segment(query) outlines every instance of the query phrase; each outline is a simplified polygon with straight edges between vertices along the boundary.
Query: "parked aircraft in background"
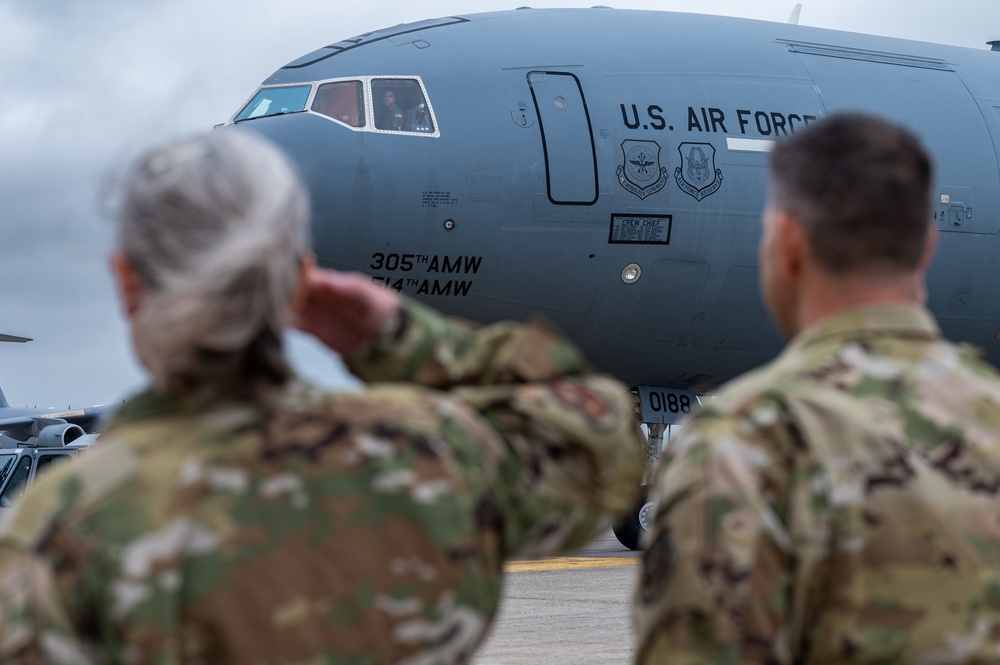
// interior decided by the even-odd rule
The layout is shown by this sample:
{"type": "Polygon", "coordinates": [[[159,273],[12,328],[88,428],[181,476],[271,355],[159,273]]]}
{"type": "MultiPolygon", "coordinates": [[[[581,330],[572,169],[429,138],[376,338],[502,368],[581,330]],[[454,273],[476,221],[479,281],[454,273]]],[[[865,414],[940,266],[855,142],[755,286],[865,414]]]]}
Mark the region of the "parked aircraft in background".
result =
{"type": "MultiPolygon", "coordinates": [[[[58,410],[11,406],[0,389],[0,516],[4,513],[36,479],[37,474],[58,463],[69,460],[95,443],[98,437],[97,430],[115,406],[97,406],[79,409],[58,410]]],[[[25,343],[32,339],[13,335],[0,334],[0,342],[25,343]]]]}
{"type": "MultiPolygon", "coordinates": [[[[67,446],[81,439],[89,445],[102,422],[115,407],[111,406],[95,406],[84,408],[64,410],[11,406],[0,389],[0,450],[37,446],[46,448],[67,446]]],[[[0,342],[26,343],[32,339],[12,335],[0,334],[0,342]]],[[[0,485],[4,479],[0,471],[0,485]]]]}
{"type": "Polygon", "coordinates": [[[929,303],[948,337],[979,344],[994,363],[1000,361],[1000,292],[991,276],[1000,259],[1000,168],[1000,53],[743,19],[599,8],[573,10],[518,10],[429,20],[364,34],[311,52],[276,71],[227,124],[261,133],[281,146],[298,165],[313,195],[315,249],[322,265],[368,272],[376,281],[453,314],[486,322],[543,312],[577,342],[596,366],[637,388],[654,453],[659,432],[720,383],[773,357],[783,344],[760,302],[756,251],[767,180],[766,155],[774,141],[837,109],[869,110],[907,125],[922,137],[938,164],[933,217],[942,234],[929,281],[929,303]]]}

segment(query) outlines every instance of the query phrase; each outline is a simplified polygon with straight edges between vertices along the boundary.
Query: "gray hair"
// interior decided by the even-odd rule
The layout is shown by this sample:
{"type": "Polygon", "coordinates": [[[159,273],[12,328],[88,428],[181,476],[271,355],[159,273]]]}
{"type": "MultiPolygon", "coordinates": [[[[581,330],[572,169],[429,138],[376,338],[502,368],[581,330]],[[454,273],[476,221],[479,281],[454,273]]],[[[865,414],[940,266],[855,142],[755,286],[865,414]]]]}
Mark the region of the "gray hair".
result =
{"type": "Polygon", "coordinates": [[[167,143],[142,155],[124,175],[117,218],[119,249],[143,279],[145,291],[133,321],[135,350],[151,375],[154,388],[173,394],[258,392],[285,382],[291,374],[281,348],[282,332],[289,323],[290,304],[297,282],[301,260],[308,247],[308,199],[304,188],[281,152],[261,138],[229,130],[167,143]]]}

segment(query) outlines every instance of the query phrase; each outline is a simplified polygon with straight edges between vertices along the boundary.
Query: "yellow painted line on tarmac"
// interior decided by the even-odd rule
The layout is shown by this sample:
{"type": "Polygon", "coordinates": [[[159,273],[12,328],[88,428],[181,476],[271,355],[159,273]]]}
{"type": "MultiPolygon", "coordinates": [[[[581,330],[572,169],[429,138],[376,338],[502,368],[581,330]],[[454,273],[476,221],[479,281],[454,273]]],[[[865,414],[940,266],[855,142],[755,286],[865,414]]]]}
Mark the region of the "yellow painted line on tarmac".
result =
{"type": "Polygon", "coordinates": [[[518,560],[506,562],[503,567],[504,572],[510,573],[597,568],[634,565],[642,560],[638,558],[614,557],[556,557],[542,560],[518,560]]]}

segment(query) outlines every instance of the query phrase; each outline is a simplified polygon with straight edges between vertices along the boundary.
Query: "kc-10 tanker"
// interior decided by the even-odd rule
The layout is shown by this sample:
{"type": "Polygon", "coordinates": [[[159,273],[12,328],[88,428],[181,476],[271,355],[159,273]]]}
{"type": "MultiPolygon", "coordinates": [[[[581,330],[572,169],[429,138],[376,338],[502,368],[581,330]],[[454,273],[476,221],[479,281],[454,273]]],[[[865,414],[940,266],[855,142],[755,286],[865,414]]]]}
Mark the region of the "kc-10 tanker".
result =
{"type": "Polygon", "coordinates": [[[312,195],[314,248],[322,265],[370,273],[373,280],[456,315],[487,323],[542,312],[580,345],[593,364],[637,389],[646,423],[670,424],[721,383],[774,357],[782,344],[759,295],[757,247],[767,188],[767,154],[775,141],[836,110],[870,111],[908,126],[920,136],[937,162],[932,219],[942,234],[929,277],[929,304],[947,336],[979,345],[994,363],[1000,362],[1000,243],[1000,53],[783,24],[722,17],[595,7],[590,9],[518,10],[442,18],[388,28],[330,44],[292,61],[271,75],[226,124],[263,134],[286,151],[302,173],[312,195]]]}

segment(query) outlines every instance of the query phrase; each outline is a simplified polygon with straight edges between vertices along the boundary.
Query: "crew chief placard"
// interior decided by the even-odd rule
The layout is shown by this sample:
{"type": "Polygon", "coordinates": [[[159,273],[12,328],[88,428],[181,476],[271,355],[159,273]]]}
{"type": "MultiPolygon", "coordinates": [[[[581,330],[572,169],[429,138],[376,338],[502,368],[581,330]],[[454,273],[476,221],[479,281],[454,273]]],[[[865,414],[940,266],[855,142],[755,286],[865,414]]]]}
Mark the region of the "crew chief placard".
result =
{"type": "Polygon", "coordinates": [[[608,244],[669,244],[672,222],[672,215],[624,215],[612,214],[611,219],[608,244]]]}

